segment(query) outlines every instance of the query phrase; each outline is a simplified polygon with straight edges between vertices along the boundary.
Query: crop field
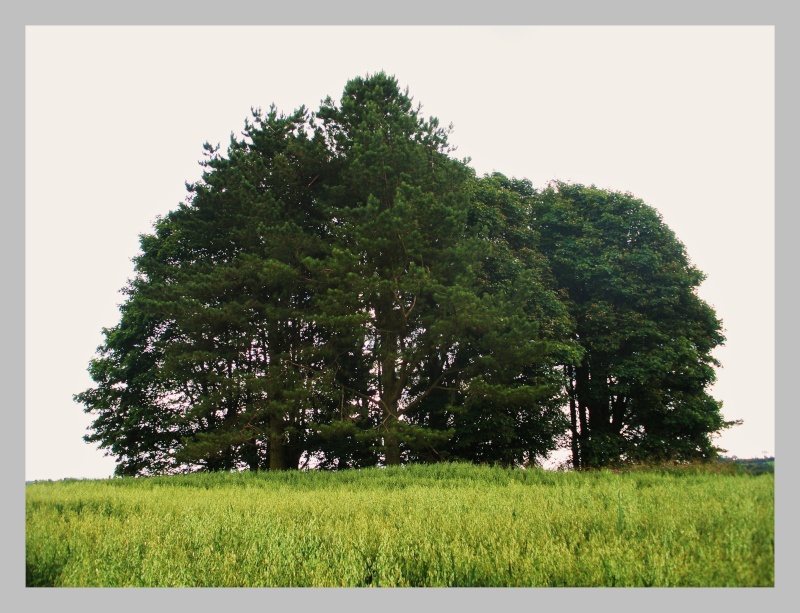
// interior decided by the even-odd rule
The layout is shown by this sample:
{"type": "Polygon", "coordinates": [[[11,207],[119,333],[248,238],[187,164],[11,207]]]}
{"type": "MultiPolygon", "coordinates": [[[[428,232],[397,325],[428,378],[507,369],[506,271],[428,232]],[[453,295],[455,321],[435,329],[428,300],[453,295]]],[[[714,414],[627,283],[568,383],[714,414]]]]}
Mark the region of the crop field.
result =
{"type": "Polygon", "coordinates": [[[332,472],[213,473],[136,479],[41,482],[26,485],[26,581],[28,586],[546,586],[774,586],[774,475],[728,471],[715,473],[698,469],[656,469],[626,472],[556,472],[444,464],[332,472]]]}

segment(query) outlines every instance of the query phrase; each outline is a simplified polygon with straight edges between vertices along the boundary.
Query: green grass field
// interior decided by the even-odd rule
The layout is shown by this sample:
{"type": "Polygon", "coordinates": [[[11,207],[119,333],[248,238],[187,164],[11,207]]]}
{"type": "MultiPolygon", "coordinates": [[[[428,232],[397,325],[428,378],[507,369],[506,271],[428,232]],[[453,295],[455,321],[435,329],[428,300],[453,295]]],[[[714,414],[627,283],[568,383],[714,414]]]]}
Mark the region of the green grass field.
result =
{"type": "Polygon", "coordinates": [[[28,586],[774,586],[774,475],[694,470],[650,470],[625,473],[518,470],[447,464],[361,471],[207,474],[137,479],[43,482],[26,485],[26,574],[28,586]]]}

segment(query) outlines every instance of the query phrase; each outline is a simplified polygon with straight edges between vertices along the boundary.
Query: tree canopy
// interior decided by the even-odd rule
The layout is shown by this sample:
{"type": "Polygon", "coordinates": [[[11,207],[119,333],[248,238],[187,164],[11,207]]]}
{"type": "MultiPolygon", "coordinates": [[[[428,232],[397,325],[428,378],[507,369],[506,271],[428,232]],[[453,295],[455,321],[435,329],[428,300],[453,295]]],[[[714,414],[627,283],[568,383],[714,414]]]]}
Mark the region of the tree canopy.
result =
{"type": "Polygon", "coordinates": [[[585,352],[581,360],[564,364],[571,411],[573,465],[587,467],[604,465],[624,458],[633,460],[704,459],[715,456],[711,435],[733,424],[722,420],[721,405],[706,391],[715,379],[713,349],[723,343],[722,326],[713,309],[698,297],[696,290],[705,276],[690,263],[684,247],[654,209],[628,194],[614,193],[585,186],[556,183],[534,197],[533,215],[540,232],[540,249],[546,258],[574,321],[572,336],[585,352]]]}
{"type": "Polygon", "coordinates": [[[712,435],[725,427],[720,404],[707,393],[717,365],[710,352],[724,340],[719,319],[695,292],[703,277],[689,262],[684,248],[652,208],[629,195],[557,182],[539,192],[526,180],[510,179],[499,173],[479,177],[448,145],[449,130],[426,117],[393,77],[380,73],[348,82],[338,103],[328,97],[314,113],[303,107],[289,114],[254,109],[239,138],[233,135],[225,153],[207,143],[202,179],[188,186],[187,201],[155,222],[152,234],[143,235],[118,325],[109,329],[89,368],[95,386],[74,396],[95,419],[86,438],[117,458],[117,475],[139,475],[200,470],[339,468],[453,460],[516,465],[539,462],[560,446],[571,444],[574,467],[590,467],[634,459],[713,457],[712,435]]]}

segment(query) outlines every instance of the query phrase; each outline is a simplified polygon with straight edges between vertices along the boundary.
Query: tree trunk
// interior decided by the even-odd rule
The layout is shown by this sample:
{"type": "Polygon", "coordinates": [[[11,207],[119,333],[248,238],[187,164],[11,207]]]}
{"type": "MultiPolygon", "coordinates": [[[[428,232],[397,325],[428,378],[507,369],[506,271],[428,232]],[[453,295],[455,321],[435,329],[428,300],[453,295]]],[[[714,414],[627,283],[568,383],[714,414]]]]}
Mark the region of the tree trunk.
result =
{"type": "Polygon", "coordinates": [[[576,373],[575,377],[576,385],[576,391],[575,395],[577,399],[578,409],[578,415],[580,426],[580,431],[578,439],[579,443],[579,448],[580,468],[586,468],[591,462],[591,453],[589,437],[588,419],[587,415],[588,411],[588,401],[587,403],[589,375],[587,366],[581,366],[576,368],[576,373]]]}
{"type": "Polygon", "coordinates": [[[270,417],[269,446],[269,470],[274,471],[285,470],[286,466],[283,431],[284,426],[282,416],[273,411],[270,417]]]}
{"type": "Polygon", "coordinates": [[[615,434],[620,435],[624,421],[625,409],[627,398],[621,394],[617,394],[612,401],[612,423],[615,434]]]}
{"type": "Polygon", "coordinates": [[[377,355],[380,366],[379,391],[381,404],[384,412],[383,418],[385,465],[389,466],[401,464],[400,449],[400,444],[396,428],[399,417],[399,402],[402,392],[402,384],[399,380],[397,370],[397,364],[399,349],[399,324],[394,309],[394,305],[390,297],[384,296],[378,300],[375,310],[376,326],[378,332],[377,355]]]}
{"type": "Polygon", "coordinates": [[[400,442],[397,435],[398,413],[398,403],[396,398],[390,398],[387,403],[387,410],[389,413],[385,419],[384,424],[384,441],[385,463],[388,466],[401,464],[400,447],[400,442]]]}
{"type": "Polygon", "coordinates": [[[274,471],[280,471],[285,470],[285,460],[284,449],[282,443],[279,439],[278,441],[276,436],[270,435],[269,454],[269,470],[274,471]]]}
{"type": "Polygon", "coordinates": [[[570,415],[571,439],[572,464],[574,468],[579,468],[581,464],[580,461],[580,447],[578,437],[579,436],[577,422],[577,410],[575,390],[573,375],[573,368],[569,366],[565,367],[569,397],[570,415]]]}
{"type": "Polygon", "coordinates": [[[388,429],[384,437],[385,461],[386,466],[401,465],[401,460],[399,439],[397,437],[395,432],[391,429],[388,429]]]}

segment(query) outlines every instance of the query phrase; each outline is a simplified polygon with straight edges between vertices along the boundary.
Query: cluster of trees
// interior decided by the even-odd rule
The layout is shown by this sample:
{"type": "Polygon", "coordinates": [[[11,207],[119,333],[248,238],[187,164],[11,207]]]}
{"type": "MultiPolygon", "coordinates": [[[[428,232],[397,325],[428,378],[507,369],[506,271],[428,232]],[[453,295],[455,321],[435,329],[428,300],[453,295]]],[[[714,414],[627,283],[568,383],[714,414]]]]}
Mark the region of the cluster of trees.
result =
{"type": "Polygon", "coordinates": [[[196,470],[339,468],[460,460],[511,465],[537,462],[559,447],[570,446],[575,468],[655,458],[710,458],[716,454],[711,437],[728,425],[707,389],[715,379],[712,349],[724,341],[715,312],[695,294],[704,276],[688,262],[686,251],[655,210],[630,195],[560,182],[536,191],[529,182],[495,174],[478,177],[465,160],[454,159],[446,130],[433,118],[425,119],[393,77],[381,73],[348,82],[338,105],[328,97],[314,114],[302,107],[290,115],[254,110],[240,137],[232,136],[226,154],[207,144],[202,179],[189,186],[186,202],[155,222],[153,234],[143,235],[118,325],[108,330],[89,369],[95,386],[74,397],[95,418],[86,438],[117,458],[117,475],[141,475],[196,470]]]}

